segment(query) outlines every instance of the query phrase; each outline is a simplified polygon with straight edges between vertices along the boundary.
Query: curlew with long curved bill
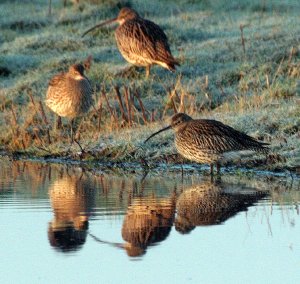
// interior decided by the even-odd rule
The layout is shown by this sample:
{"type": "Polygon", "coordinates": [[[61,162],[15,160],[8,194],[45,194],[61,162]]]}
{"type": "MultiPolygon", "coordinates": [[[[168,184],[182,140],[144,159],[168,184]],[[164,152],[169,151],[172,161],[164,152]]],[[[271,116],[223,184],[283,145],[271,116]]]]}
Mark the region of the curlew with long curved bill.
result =
{"type": "Polygon", "coordinates": [[[117,17],[106,21],[95,26],[84,32],[83,36],[95,29],[110,23],[118,23],[119,25],[115,32],[115,37],[119,51],[125,59],[128,62],[136,66],[146,67],[146,77],[148,77],[150,73],[150,69],[152,65],[159,65],[173,72],[174,72],[176,68],[175,65],[180,65],[178,61],[172,56],[167,37],[163,30],[156,24],[149,20],[144,19],[134,10],[126,7],[121,9],[117,17]]]}
{"type": "Polygon", "coordinates": [[[176,113],[171,119],[171,124],[168,126],[154,133],[143,142],[145,143],[155,135],[172,128],[175,132],[175,145],[178,152],[184,157],[192,161],[210,164],[210,173],[213,174],[213,168],[216,164],[218,174],[220,170],[220,166],[226,155],[232,152],[247,150],[266,153],[268,152],[267,143],[260,142],[249,136],[226,125],[221,122],[215,120],[199,119],[195,120],[186,114],[182,113],[176,113]]]}

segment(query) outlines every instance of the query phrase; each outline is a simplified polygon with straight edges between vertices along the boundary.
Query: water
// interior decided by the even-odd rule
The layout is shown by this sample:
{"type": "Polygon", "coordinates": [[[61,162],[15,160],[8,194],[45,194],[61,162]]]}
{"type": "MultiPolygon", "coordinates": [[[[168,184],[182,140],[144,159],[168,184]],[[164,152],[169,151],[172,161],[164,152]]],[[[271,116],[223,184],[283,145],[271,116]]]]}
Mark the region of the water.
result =
{"type": "Polygon", "coordinates": [[[300,200],[299,181],[255,176],[255,178],[237,177],[227,174],[220,180],[211,181],[210,178],[197,173],[182,175],[165,170],[155,173],[151,173],[143,180],[141,174],[113,174],[103,171],[83,171],[80,167],[24,161],[11,162],[3,159],[0,164],[0,283],[202,283],[300,283],[300,245],[299,204],[300,200]]]}

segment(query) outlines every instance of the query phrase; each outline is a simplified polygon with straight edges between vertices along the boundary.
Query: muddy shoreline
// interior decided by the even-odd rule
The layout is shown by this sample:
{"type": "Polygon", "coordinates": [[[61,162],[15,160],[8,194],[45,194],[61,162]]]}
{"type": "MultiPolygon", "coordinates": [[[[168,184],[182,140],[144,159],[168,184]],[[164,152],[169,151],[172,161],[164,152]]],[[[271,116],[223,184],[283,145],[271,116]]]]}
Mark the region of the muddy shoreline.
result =
{"type": "MultiPolygon", "coordinates": [[[[80,152],[77,157],[73,155],[62,157],[49,156],[45,157],[39,157],[25,153],[1,151],[0,154],[0,159],[8,159],[12,161],[27,161],[41,163],[61,164],[80,167],[84,170],[101,173],[130,174],[148,175],[150,173],[154,175],[163,175],[169,172],[188,175],[197,174],[205,176],[209,176],[209,166],[195,163],[190,163],[187,161],[168,162],[156,161],[152,161],[148,163],[145,161],[140,161],[130,162],[126,161],[122,162],[118,161],[96,160],[88,160],[80,159],[80,152]]],[[[288,167],[270,170],[266,167],[260,166],[249,167],[242,165],[229,164],[221,168],[221,175],[232,175],[252,177],[273,178],[279,178],[296,180],[300,180],[300,167],[288,167]]]]}

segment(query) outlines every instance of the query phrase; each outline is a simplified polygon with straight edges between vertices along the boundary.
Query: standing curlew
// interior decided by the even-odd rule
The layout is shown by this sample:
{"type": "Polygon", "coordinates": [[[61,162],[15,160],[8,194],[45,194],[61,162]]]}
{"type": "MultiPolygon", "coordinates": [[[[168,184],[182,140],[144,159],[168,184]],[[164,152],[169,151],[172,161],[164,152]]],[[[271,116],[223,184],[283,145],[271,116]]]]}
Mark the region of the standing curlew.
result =
{"type": "Polygon", "coordinates": [[[222,161],[229,152],[247,150],[257,151],[266,153],[269,149],[264,146],[269,144],[257,141],[253,138],[243,133],[238,131],[227,125],[215,120],[211,120],[201,119],[195,120],[186,114],[182,113],[177,113],[171,119],[171,125],[156,132],[146,139],[144,143],[157,134],[171,128],[175,131],[175,145],[178,152],[184,157],[190,160],[200,163],[206,163],[210,164],[210,173],[213,174],[213,167],[216,163],[218,174],[220,170],[220,165],[222,161]]]}
{"type": "Polygon", "coordinates": [[[178,61],[172,56],[167,37],[161,28],[151,21],[142,18],[135,10],[126,7],[121,9],[117,17],[99,24],[86,31],[83,36],[96,28],[97,28],[110,23],[117,22],[119,25],[115,32],[115,37],[119,50],[124,58],[131,64],[138,66],[146,67],[146,77],[148,77],[150,73],[150,69],[151,65],[156,64],[161,66],[171,71],[175,71],[175,65],[180,65],[178,61]]]}
{"type": "Polygon", "coordinates": [[[93,102],[92,97],[92,87],[88,79],[84,74],[84,69],[83,65],[79,64],[75,64],[70,67],[68,73],[63,73],[56,75],[50,80],[47,92],[47,96],[45,102],[48,107],[60,117],[68,117],[71,121],[71,137],[72,143],[74,140],[73,134],[74,119],[77,117],[87,113],[93,102]]]}

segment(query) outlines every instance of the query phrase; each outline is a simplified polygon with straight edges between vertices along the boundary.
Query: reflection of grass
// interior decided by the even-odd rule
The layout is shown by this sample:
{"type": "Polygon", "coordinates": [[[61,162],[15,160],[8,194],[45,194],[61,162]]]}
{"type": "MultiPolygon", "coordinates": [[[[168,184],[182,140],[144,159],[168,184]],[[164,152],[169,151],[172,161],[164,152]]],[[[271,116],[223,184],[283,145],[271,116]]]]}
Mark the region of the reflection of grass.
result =
{"type": "MultiPolygon", "coordinates": [[[[74,198],[74,194],[78,194],[78,202],[72,205],[77,206],[82,206],[81,202],[85,202],[91,206],[88,210],[109,216],[121,218],[122,213],[126,211],[129,205],[137,205],[140,200],[147,202],[155,201],[159,203],[165,200],[174,201],[178,200],[183,192],[188,192],[193,188],[199,191],[208,189],[210,193],[214,191],[210,177],[201,175],[196,171],[189,173],[185,173],[183,180],[180,172],[165,171],[162,176],[161,171],[153,171],[143,180],[141,168],[131,173],[121,168],[119,173],[116,168],[109,169],[103,166],[82,169],[78,166],[64,165],[26,161],[8,161],[2,160],[0,170],[0,194],[4,199],[11,195],[24,199],[44,200],[49,198],[49,194],[56,186],[57,202],[68,202],[74,198]]],[[[282,222],[293,225],[299,212],[300,195],[299,188],[299,179],[293,181],[280,177],[260,175],[247,176],[228,174],[223,176],[221,180],[215,179],[216,189],[233,196],[238,195],[248,195],[257,196],[258,206],[253,210],[249,210],[245,215],[247,219],[258,221],[263,224],[268,224],[270,232],[272,231],[272,210],[281,210],[282,222]],[[265,201],[258,201],[263,197],[265,201]]],[[[250,197],[244,201],[250,203],[250,197]]],[[[72,212],[72,208],[66,211],[72,212]]],[[[65,211],[67,206],[63,206],[65,211]]],[[[148,211],[150,206],[146,206],[148,211]]]]}
{"type": "MultiPolygon", "coordinates": [[[[101,107],[101,113],[91,110],[90,115],[84,119],[80,127],[81,143],[91,155],[84,158],[120,161],[135,161],[143,157],[147,160],[172,162],[175,151],[170,138],[171,134],[162,134],[142,149],[138,148],[144,138],[161,126],[163,120],[176,110],[185,111],[196,117],[216,118],[255,137],[270,142],[276,155],[269,162],[268,168],[292,167],[299,165],[300,147],[299,140],[300,110],[299,106],[300,50],[300,28],[299,21],[300,5],[294,1],[230,1],[183,1],[154,1],[130,1],[130,5],[146,17],[161,25],[168,35],[173,53],[183,64],[174,75],[158,67],[153,68],[152,74],[147,81],[144,77],[144,70],[120,76],[116,74],[126,66],[115,45],[112,28],[103,28],[81,39],[82,32],[100,20],[115,16],[118,10],[117,5],[123,5],[126,1],[84,1],[80,4],[63,8],[62,1],[52,1],[52,15],[48,16],[48,2],[35,0],[16,5],[5,0],[0,6],[1,45],[0,50],[0,126],[0,143],[5,150],[19,151],[41,156],[64,155],[68,148],[68,135],[53,131],[53,115],[45,108],[46,117],[50,125],[45,122],[38,102],[44,99],[48,82],[52,75],[66,69],[71,63],[82,61],[92,54],[94,61],[87,75],[95,86],[96,96],[96,107],[101,107]],[[131,126],[124,121],[114,89],[115,85],[122,86],[120,90],[126,112],[126,103],[124,99],[124,86],[139,92],[148,121],[144,122],[141,104],[135,99],[135,117],[131,126]],[[113,111],[109,110],[106,102],[101,93],[101,87],[105,92],[113,111]],[[49,146],[48,127],[51,141],[49,146]],[[32,104],[30,93],[36,105],[32,104]]],[[[253,166],[262,164],[251,159],[245,161],[253,166]]]]}
{"type": "MultiPolygon", "coordinates": [[[[90,165],[87,163],[80,165],[77,163],[65,165],[57,162],[49,163],[36,161],[20,160],[11,161],[8,157],[1,160],[0,178],[2,189],[10,188],[15,183],[27,184],[29,192],[35,193],[47,191],[49,184],[57,180],[69,178],[89,181],[91,188],[98,188],[103,195],[110,194],[118,196],[124,193],[125,195],[129,194],[136,197],[147,196],[165,197],[175,192],[179,193],[194,185],[201,184],[206,184],[210,185],[212,182],[210,175],[204,175],[200,174],[197,168],[190,167],[184,171],[184,176],[183,180],[180,168],[168,168],[162,176],[162,170],[163,166],[150,172],[144,177],[144,170],[139,167],[127,169],[123,167],[118,168],[113,166],[97,164],[90,165]]],[[[227,193],[246,192],[256,190],[263,193],[270,193],[273,202],[295,204],[300,202],[299,179],[293,180],[287,176],[287,177],[264,174],[259,174],[253,170],[251,176],[249,173],[236,175],[235,173],[228,173],[220,178],[215,178],[214,182],[222,187],[227,193]]],[[[17,187],[17,191],[23,192],[23,187],[17,187]]]]}

